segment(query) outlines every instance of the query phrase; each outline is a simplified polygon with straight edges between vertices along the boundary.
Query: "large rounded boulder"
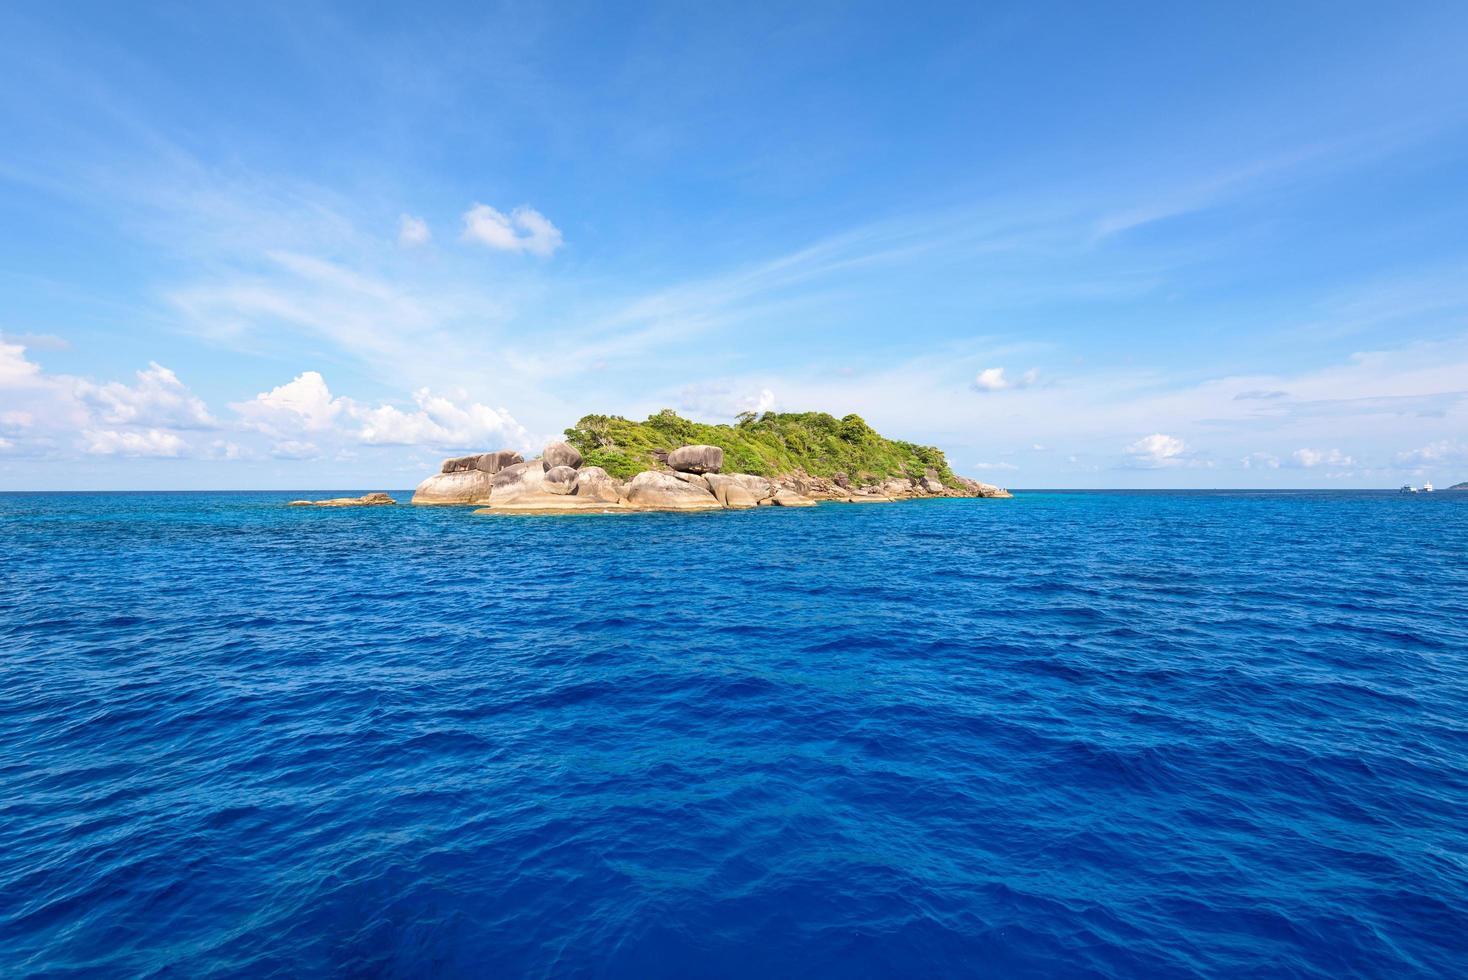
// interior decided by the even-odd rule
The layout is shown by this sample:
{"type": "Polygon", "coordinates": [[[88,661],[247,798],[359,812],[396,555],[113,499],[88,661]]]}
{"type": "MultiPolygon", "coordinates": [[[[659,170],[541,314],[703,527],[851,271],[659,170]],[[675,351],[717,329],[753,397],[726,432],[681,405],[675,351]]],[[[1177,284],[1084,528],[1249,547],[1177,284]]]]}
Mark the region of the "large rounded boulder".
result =
{"type": "Polygon", "coordinates": [[[570,495],[576,490],[578,470],[567,465],[559,465],[546,470],[543,481],[543,489],[551,494],[570,495]]]}
{"type": "Polygon", "coordinates": [[[634,509],[685,511],[722,509],[722,504],[709,492],[664,472],[648,471],[637,474],[629,483],[626,490],[626,504],[634,509]]]}
{"type": "Polygon", "coordinates": [[[667,455],[667,464],[672,469],[683,473],[700,474],[717,473],[722,469],[724,454],[721,448],[708,445],[690,445],[677,448],[667,455]]]}
{"type": "Polygon", "coordinates": [[[573,446],[565,442],[555,442],[545,447],[543,457],[545,470],[563,466],[576,470],[582,465],[583,459],[581,453],[573,446]]]}
{"type": "Polygon", "coordinates": [[[604,468],[595,466],[585,466],[575,471],[575,496],[615,504],[622,499],[622,484],[610,476],[604,468]]]}
{"type": "Polygon", "coordinates": [[[493,489],[492,498],[497,502],[510,499],[527,494],[543,492],[546,470],[540,459],[530,461],[518,463],[505,468],[493,477],[493,489]]]}
{"type": "Polygon", "coordinates": [[[716,497],[723,501],[725,490],[730,487],[738,487],[751,495],[756,502],[773,497],[776,487],[765,478],[748,474],[711,474],[704,477],[716,497]]]}
{"type": "Polygon", "coordinates": [[[418,505],[469,505],[480,504],[490,499],[494,478],[477,468],[458,471],[435,474],[418,485],[412,498],[412,503],[418,505]]]}

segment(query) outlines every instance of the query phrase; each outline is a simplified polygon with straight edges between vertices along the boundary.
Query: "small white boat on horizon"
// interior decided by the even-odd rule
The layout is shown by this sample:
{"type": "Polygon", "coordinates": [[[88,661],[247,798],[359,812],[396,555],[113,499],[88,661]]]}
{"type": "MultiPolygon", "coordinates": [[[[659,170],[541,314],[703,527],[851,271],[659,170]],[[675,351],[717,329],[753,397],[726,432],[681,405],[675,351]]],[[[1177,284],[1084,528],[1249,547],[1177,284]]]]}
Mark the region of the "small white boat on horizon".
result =
{"type": "Polygon", "coordinates": [[[1404,485],[1399,489],[1399,493],[1406,494],[1415,494],[1419,492],[1417,488],[1409,484],[1408,485],[1404,485]]]}
{"type": "Polygon", "coordinates": [[[1421,491],[1427,493],[1434,492],[1434,487],[1430,482],[1426,482],[1421,489],[1421,491]]]}

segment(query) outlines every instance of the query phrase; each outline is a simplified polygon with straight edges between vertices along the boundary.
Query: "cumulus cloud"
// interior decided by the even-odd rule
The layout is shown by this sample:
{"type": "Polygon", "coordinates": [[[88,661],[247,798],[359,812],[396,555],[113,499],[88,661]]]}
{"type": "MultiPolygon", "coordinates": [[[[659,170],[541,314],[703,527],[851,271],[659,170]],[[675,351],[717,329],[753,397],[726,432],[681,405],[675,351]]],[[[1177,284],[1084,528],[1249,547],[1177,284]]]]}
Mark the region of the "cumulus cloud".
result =
{"type": "Polygon", "coordinates": [[[404,213],[400,216],[398,238],[399,245],[406,248],[412,248],[427,244],[431,239],[431,232],[425,219],[404,213]]]}
{"type": "Polygon", "coordinates": [[[1006,462],[994,462],[992,463],[983,462],[973,464],[973,469],[981,471],[1013,471],[1018,470],[1018,466],[1014,464],[1006,462]]]}
{"type": "Polygon", "coordinates": [[[330,436],[371,445],[425,445],[437,447],[483,447],[493,443],[523,447],[528,441],[528,433],[508,412],[471,401],[466,397],[450,398],[422,388],[414,393],[415,409],[405,410],[389,404],[366,406],[344,396],[334,396],[321,373],[307,370],[288,383],[232,406],[246,425],[281,440],[275,453],[286,458],[302,458],[323,452],[307,439],[330,436]]]}
{"type": "Polygon", "coordinates": [[[249,427],[270,434],[324,431],[332,428],[345,407],[344,403],[332,396],[322,375],[315,371],[305,371],[290,382],[256,396],[252,401],[231,405],[249,427]]]}
{"type": "Polygon", "coordinates": [[[1256,452],[1244,457],[1241,461],[1242,466],[1247,469],[1278,469],[1281,464],[1279,457],[1265,452],[1256,452]]]}
{"type": "Polygon", "coordinates": [[[1141,464],[1155,466],[1173,465],[1178,463],[1187,451],[1187,444],[1182,440],[1166,434],[1155,433],[1134,441],[1125,451],[1137,462],[1141,464]]]}
{"type": "Polygon", "coordinates": [[[100,385],[78,379],[74,389],[78,397],[91,408],[93,416],[110,425],[135,425],[182,429],[211,428],[217,425],[204,402],[189,391],[171,370],[151,361],[148,368],[136,373],[138,383],[133,386],[112,382],[100,385]]]}
{"type": "Polygon", "coordinates": [[[0,342],[0,389],[28,387],[37,383],[40,379],[41,369],[38,365],[28,360],[25,356],[26,349],[23,345],[0,342]]]}
{"type": "Polygon", "coordinates": [[[1028,388],[1038,382],[1038,371],[1034,369],[1027,371],[1017,379],[1012,379],[1005,374],[1005,370],[1002,366],[982,369],[974,378],[973,389],[983,392],[995,392],[1004,390],[1028,388]]]}
{"type": "Polygon", "coordinates": [[[183,455],[187,447],[183,440],[175,434],[154,428],[141,431],[125,430],[86,430],[82,432],[85,452],[96,455],[118,455],[136,457],[157,457],[174,458],[183,455]]]}
{"type": "Polygon", "coordinates": [[[493,409],[480,403],[461,404],[423,388],[413,394],[419,410],[406,412],[386,404],[372,409],[353,409],[353,416],[362,423],[356,434],[361,442],[377,445],[429,445],[445,447],[487,445],[492,442],[524,445],[529,435],[506,411],[493,409]]]}
{"type": "Polygon", "coordinates": [[[516,208],[508,215],[481,203],[476,203],[463,217],[464,225],[463,238],[502,251],[532,254],[546,258],[563,244],[562,233],[551,221],[535,209],[524,206],[516,208]]]}
{"type": "Polygon", "coordinates": [[[1351,456],[1344,454],[1338,449],[1331,449],[1327,450],[1307,448],[1301,448],[1291,454],[1292,465],[1305,468],[1313,468],[1323,466],[1351,466],[1356,463],[1351,456]]]}
{"type": "Polygon", "coordinates": [[[1281,390],[1272,390],[1256,389],[1239,392],[1232,399],[1236,401],[1263,400],[1273,400],[1288,397],[1288,392],[1281,390]]]}

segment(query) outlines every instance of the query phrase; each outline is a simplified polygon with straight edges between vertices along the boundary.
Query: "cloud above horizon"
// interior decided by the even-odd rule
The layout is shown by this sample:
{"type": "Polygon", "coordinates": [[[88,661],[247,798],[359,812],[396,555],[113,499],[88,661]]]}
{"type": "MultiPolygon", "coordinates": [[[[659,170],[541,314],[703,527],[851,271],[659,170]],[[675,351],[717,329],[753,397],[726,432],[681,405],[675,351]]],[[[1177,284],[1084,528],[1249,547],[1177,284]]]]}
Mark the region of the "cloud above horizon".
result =
{"type": "Polygon", "coordinates": [[[1006,390],[1027,388],[1037,384],[1039,377],[1039,370],[1033,369],[1024,372],[1019,378],[1015,379],[1006,376],[1004,367],[988,367],[979,371],[974,379],[973,386],[975,390],[982,392],[994,392],[1006,390]]]}
{"type": "Polygon", "coordinates": [[[527,206],[516,207],[509,215],[482,203],[476,203],[463,217],[463,240],[479,243],[495,250],[548,257],[563,245],[562,232],[548,219],[538,211],[527,206]]]}
{"type": "Polygon", "coordinates": [[[431,240],[432,236],[426,220],[405,213],[400,216],[399,225],[398,244],[405,248],[412,248],[428,244],[431,240]]]}

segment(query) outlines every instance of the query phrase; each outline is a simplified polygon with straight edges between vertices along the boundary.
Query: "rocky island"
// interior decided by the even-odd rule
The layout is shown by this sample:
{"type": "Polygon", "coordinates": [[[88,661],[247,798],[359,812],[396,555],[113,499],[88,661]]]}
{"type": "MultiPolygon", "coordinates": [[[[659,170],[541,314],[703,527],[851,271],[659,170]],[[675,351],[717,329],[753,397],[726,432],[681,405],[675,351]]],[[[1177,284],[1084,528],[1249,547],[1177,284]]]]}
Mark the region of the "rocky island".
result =
{"type": "Polygon", "coordinates": [[[839,419],[824,413],[745,413],[734,426],[694,423],[666,409],[640,423],[613,416],[587,415],[533,460],[507,449],[444,460],[439,472],[419,484],[411,501],[418,505],[476,506],[476,513],[548,513],[638,511],[707,511],[765,506],[806,507],[821,501],[866,504],[935,497],[1009,497],[1004,489],[954,475],[940,449],[882,438],[855,414],[839,419]]]}

